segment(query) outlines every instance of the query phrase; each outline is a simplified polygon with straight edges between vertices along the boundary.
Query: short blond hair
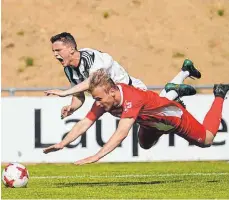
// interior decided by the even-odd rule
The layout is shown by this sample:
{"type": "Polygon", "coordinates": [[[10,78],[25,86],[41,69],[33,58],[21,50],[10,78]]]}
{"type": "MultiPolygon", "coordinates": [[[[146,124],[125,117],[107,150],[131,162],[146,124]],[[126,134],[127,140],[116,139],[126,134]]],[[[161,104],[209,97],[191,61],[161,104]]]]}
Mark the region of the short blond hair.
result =
{"type": "Polygon", "coordinates": [[[98,70],[92,74],[91,78],[90,76],[89,92],[92,93],[95,88],[99,86],[101,86],[99,87],[105,86],[106,93],[107,91],[108,93],[109,89],[114,88],[116,89],[117,87],[113,80],[111,78],[107,71],[104,69],[100,69],[98,70]]]}

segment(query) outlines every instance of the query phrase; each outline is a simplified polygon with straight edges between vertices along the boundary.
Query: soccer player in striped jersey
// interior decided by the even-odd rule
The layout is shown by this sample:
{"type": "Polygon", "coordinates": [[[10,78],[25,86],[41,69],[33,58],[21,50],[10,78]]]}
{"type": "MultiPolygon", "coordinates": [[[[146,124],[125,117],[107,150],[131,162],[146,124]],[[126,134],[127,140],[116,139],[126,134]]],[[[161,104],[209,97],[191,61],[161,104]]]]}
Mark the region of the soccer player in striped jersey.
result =
{"type": "MultiPolygon", "coordinates": [[[[76,42],[73,36],[69,33],[64,32],[57,35],[53,36],[50,40],[52,44],[52,49],[55,57],[61,63],[64,68],[64,71],[72,87],[70,89],[63,91],[58,89],[45,91],[45,95],[56,95],[62,97],[70,95],[73,95],[71,104],[63,107],[61,113],[61,117],[62,119],[70,115],[79,108],[83,105],[85,98],[84,91],[88,90],[89,86],[89,82],[91,74],[102,68],[106,70],[109,74],[112,80],[116,83],[124,83],[141,89],[146,91],[147,88],[143,82],[129,75],[121,65],[116,61],[107,53],[101,52],[97,50],[89,48],[79,49],[78,51],[76,42]]],[[[178,102],[180,97],[188,95],[192,95],[196,93],[195,89],[191,86],[183,84],[181,84],[185,78],[190,77],[200,78],[201,74],[194,66],[190,60],[185,60],[182,69],[178,74],[171,82],[172,83],[166,85],[165,90],[161,91],[161,96],[164,96],[172,100],[176,99],[178,102]]]]}

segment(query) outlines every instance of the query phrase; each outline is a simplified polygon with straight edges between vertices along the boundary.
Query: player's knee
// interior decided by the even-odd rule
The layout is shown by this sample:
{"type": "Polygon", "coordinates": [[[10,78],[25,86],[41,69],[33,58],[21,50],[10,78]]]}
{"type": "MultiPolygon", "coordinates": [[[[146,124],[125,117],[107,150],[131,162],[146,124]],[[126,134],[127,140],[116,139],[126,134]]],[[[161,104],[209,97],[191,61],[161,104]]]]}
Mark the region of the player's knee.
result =
{"type": "Polygon", "coordinates": [[[152,144],[144,144],[140,142],[139,143],[140,147],[144,149],[150,149],[152,146],[152,144]]]}
{"type": "Polygon", "coordinates": [[[209,147],[213,144],[214,136],[210,131],[206,131],[206,137],[204,142],[204,146],[206,147],[209,147]]]}
{"type": "Polygon", "coordinates": [[[198,146],[202,148],[207,148],[211,146],[213,144],[211,143],[212,144],[208,143],[206,144],[204,143],[202,144],[196,146],[198,146]]]}
{"type": "Polygon", "coordinates": [[[145,149],[149,149],[153,146],[156,145],[157,141],[158,143],[159,138],[155,139],[151,141],[147,141],[141,142],[143,141],[139,140],[139,144],[141,148],[145,149]]]}
{"type": "Polygon", "coordinates": [[[189,140],[190,144],[203,148],[206,148],[211,146],[213,142],[210,140],[206,140],[201,142],[199,141],[193,140],[189,140]]]}
{"type": "Polygon", "coordinates": [[[204,148],[209,147],[213,144],[213,141],[205,141],[204,144],[204,148]]]}
{"type": "Polygon", "coordinates": [[[211,141],[206,141],[206,139],[204,143],[199,143],[195,145],[202,148],[207,148],[211,146],[213,142],[211,141]]]}

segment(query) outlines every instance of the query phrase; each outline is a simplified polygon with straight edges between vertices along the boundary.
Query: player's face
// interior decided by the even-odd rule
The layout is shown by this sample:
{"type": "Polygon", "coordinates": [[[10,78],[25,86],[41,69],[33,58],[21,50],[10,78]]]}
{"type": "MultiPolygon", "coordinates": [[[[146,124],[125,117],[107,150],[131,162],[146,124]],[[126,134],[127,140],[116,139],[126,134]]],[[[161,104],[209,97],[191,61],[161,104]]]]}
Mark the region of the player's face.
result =
{"type": "Polygon", "coordinates": [[[97,87],[93,90],[92,95],[96,102],[97,106],[99,106],[103,108],[104,108],[105,111],[109,111],[113,106],[116,106],[114,95],[114,89],[111,89],[107,92],[104,87],[97,87]]]}
{"type": "Polygon", "coordinates": [[[69,45],[64,44],[62,41],[57,41],[52,44],[52,48],[54,55],[55,56],[57,60],[59,60],[61,64],[65,67],[70,65],[71,60],[72,56],[72,51],[73,53],[72,47],[69,45]]]}

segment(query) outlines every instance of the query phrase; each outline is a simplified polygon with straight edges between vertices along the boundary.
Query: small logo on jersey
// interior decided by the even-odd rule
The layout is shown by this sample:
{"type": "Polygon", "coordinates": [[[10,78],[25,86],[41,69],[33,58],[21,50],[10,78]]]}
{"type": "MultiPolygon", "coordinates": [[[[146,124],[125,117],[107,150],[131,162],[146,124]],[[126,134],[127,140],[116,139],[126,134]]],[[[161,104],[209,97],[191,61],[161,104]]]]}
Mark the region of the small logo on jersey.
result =
{"type": "Polygon", "coordinates": [[[128,110],[128,109],[132,108],[132,102],[129,102],[125,101],[124,108],[124,112],[127,112],[128,110]]]}

